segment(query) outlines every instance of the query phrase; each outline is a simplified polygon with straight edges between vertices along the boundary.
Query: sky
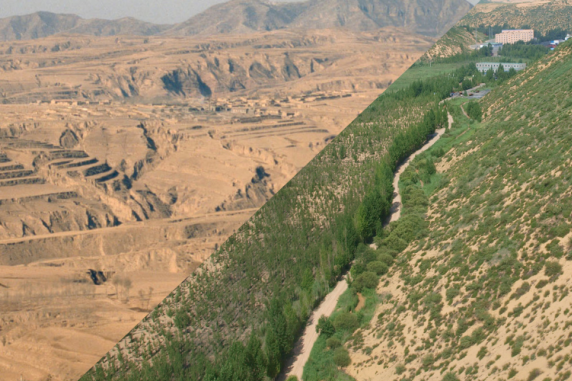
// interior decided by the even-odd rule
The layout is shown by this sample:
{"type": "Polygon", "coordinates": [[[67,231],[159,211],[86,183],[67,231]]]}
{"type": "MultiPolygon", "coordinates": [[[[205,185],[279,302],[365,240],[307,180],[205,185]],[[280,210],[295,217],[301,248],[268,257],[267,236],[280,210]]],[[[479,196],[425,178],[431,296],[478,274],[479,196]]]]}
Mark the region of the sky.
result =
{"type": "Polygon", "coordinates": [[[115,19],[125,17],[133,17],[145,21],[161,24],[171,24],[184,21],[213,5],[227,0],[0,0],[0,18],[33,13],[39,11],[47,11],[55,13],[64,13],[75,14],[85,18],[92,18],[115,19]]]}
{"type": "MultiPolygon", "coordinates": [[[[55,13],[64,13],[75,14],[85,18],[92,18],[115,19],[125,17],[133,17],[145,21],[161,24],[172,24],[184,21],[213,5],[228,0],[0,0],[0,18],[33,13],[39,11],[47,11],[55,13]]],[[[469,0],[474,3],[479,0],[469,0]]],[[[289,0],[276,0],[280,2],[289,0]]]]}

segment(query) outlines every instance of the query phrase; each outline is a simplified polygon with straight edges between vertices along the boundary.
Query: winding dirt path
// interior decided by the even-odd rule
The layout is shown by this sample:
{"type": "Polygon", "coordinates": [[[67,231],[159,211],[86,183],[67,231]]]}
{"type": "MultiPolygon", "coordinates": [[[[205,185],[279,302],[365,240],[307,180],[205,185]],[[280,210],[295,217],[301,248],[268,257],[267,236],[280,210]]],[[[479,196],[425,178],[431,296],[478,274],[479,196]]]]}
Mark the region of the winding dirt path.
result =
{"type": "MultiPolygon", "coordinates": [[[[298,340],[293,350],[293,354],[287,362],[282,372],[277,378],[278,381],[284,381],[290,376],[297,376],[299,380],[302,380],[303,370],[312,349],[319,335],[316,331],[316,327],[321,316],[329,317],[333,313],[338,302],[339,297],[347,290],[348,284],[345,277],[336,285],[333,291],[328,294],[319,306],[311,315],[302,335],[298,340]]],[[[444,133],[446,129],[443,128],[438,130],[430,137],[425,145],[415,152],[401,164],[398,167],[394,179],[393,185],[395,190],[393,204],[390,212],[391,216],[390,221],[394,221],[400,218],[401,212],[401,197],[398,186],[400,177],[414,157],[430,148],[444,133]]],[[[452,116],[448,114],[449,129],[452,126],[453,120],[452,116]]]]}
{"type": "MultiPolygon", "coordinates": [[[[396,168],[396,172],[394,178],[393,184],[394,190],[394,197],[392,206],[390,212],[391,218],[390,216],[389,222],[395,221],[399,219],[401,215],[401,210],[402,200],[401,195],[399,191],[399,185],[400,177],[404,172],[407,168],[412,160],[419,154],[425,151],[435,144],[443,134],[445,132],[445,128],[436,130],[435,134],[430,136],[428,142],[422,147],[411,155],[403,162],[396,168]]],[[[453,124],[453,119],[449,113],[448,116],[449,127],[453,124]]]]}
{"type": "Polygon", "coordinates": [[[319,335],[316,331],[316,327],[319,319],[322,315],[329,317],[335,309],[339,298],[348,288],[348,284],[344,275],[342,280],[338,282],[333,291],[328,294],[319,306],[311,315],[303,334],[298,340],[294,348],[293,355],[288,361],[283,371],[276,380],[286,380],[289,376],[293,375],[297,376],[299,380],[302,380],[303,369],[310,355],[311,350],[319,335]]]}

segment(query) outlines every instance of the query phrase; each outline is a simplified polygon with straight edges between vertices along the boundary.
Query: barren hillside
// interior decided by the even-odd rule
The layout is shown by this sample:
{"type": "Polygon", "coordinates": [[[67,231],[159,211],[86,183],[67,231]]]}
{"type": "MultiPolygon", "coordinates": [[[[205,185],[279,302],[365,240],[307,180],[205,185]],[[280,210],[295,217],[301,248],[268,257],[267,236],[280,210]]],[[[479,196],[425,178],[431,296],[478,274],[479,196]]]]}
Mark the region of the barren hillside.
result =
{"type": "Polygon", "coordinates": [[[270,92],[284,96],[317,91],[348,91],[386,88],[393,77],[393,68],[401,66],[403,62],[415,62],[413,52],[422,51],[432,44],[434,39],[413,34],[399,28],[386,28],[372,33],[361,33],[344,30],[281,31],[224,37],[186,38],[133,37],[101,38],[72,36],[47,38],[40,41],[0,43],[0,101],[4,103],[17,103],[48,102],[61,100],[88,101],[124,101],[132,104],[137,103],[170,102],[188,98],[194,99],[252,95],[263,92],[267,97],[270,92]],[[393,49],[398,44],[404,47],[402,51],[393,49]]]}
{"type": "Polygon", "coordinates": [[[342,0],[311,0],[293,3],[271,3],[260,0],[234,0],[227,3],[215,6],[203,13],[164,32],[165,35],[204,35],[238,33],[255,30],[264,30],[287,29],[295,30],[345,28],[356,31],[373,31],[386,26],[405,27],[412,32],[435,37],[444,34],[454,23],[458,16],[466,13],[472,7],[466,0],[409,0],[405,1],[383,0],[352,1],[342,0]]]}

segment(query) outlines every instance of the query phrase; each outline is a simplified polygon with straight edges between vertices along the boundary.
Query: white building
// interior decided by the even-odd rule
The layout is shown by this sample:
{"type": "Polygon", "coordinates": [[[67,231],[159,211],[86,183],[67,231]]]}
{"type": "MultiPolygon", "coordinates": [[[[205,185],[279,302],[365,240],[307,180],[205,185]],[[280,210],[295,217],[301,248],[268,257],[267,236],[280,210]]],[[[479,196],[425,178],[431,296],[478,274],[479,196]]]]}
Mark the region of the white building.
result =
{"type": "Polygon", "coordinates": [[[476,66],[479,71],[484,74],[491,69],[496,73],[501,63],[502,64],[505,72],[508,72],[512,68],[518,71],[522,70],[526,68],[526,63],[511,63],[485,62],[480,63],[476,63],[476,66]]]}
{"type": "Polygon", "coordinates": [[[516,30],[502,30],[502,33],[495,35],[495,42],[505,44],[511,43],[509,44],[515,43],[519,41],[523,41],[526,42],[531,41],[534,37],[534,30],[530,29],[520,29],[516,30]]]}

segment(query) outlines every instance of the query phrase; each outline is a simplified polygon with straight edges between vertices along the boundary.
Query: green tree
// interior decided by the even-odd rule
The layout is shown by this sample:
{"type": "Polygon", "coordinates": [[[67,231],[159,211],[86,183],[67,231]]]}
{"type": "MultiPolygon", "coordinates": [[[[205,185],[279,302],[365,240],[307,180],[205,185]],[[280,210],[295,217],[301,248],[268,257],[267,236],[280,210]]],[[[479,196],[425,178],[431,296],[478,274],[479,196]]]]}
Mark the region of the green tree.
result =
{"type": "Polygon", "coordinates": [[[263,381],[267,372],[267,367],[268,363],[265,355],[262,349],[262,346],[260,341],[256,335],[253,332],[251,335],[245,351],[245,364],[250,371],[250,375],[249,380],[258,381],[263,381]]]}
{"type": "Polygon", "coordinates": [[[352,283],[352,287],[356,288],[356,291],[361,292],[364,288],[368,288],[373,289],[377,287],[379,280],[375,272],[370,271],[366,271],[358,276],[352,283]]]}
{"type": "Polygon", "coordinates": [[[348,351],[343,347],[338,347],[334,352],[334,363],[339,366],[342,367],[346,367],[351,364],[351,360],[348,351]]]}
{"type": "Polygon", "coordinates": [[[349,331],[353,331],[359,327],[359,323],[356,315],[346,311],[339,314],[334,318],[333,324],[336,330],[349,331]]]}
{"type": "Polygon", "coordinates": [[[319,320],[316,329],[317,333],[323,334],[327,336],[327,337],[332,336],[335,332],[335,328],[330,319],[323,315],[319,318],[319,320]]]}

